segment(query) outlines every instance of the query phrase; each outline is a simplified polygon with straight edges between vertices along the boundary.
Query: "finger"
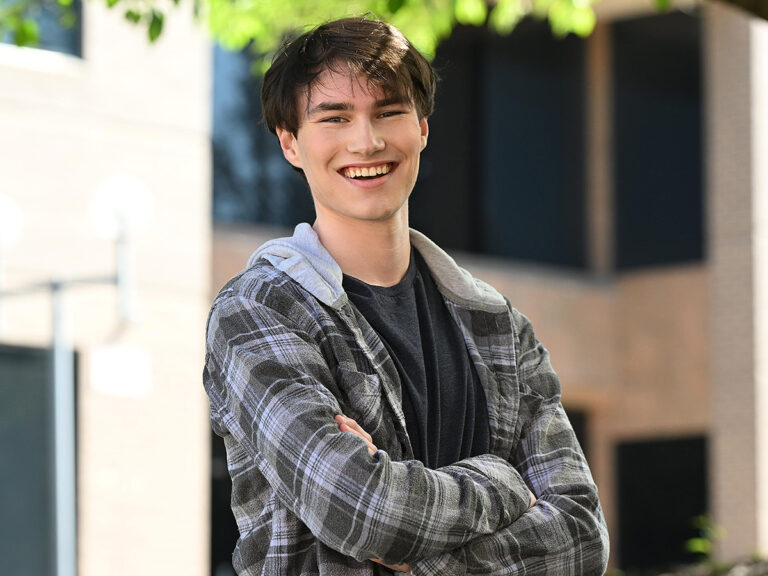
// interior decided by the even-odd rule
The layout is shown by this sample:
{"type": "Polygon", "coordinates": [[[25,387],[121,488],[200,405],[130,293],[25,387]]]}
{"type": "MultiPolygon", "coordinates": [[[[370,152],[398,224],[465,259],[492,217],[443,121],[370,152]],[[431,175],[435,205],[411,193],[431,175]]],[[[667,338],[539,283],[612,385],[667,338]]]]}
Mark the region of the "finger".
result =
{"type": "Polygon", "coordinates": [[[364,440],[364,441],[369,447],[373,447],[375,452],[375,447],[372,442],[372,440],[365,436],[363,434],[358,428],[354,428],[344,423],[339,425],[339,429],[343,432],[348,432],[353,434],[364,440]]]}
{"type": "Polygon", "coordinates": [[[530,497],[530,507],[532,507],[536,505],[537,499],[533,492],[529,491],[530,497]]]}
{"type": "Polygon", "coordinates": [[[342,415],[338,415],[334,418],[341,424],[344,424],[348,426],[352,429],[359,435],[367,439],[372,439],[368,433],[353,419],[342,415]]]}
{"type": "Polygon", "coordinates": [[[365,442],[368,448],[369,453],[372,455],[377,452],[377,448],[369,438],[364,437],[358,429],[354,429],[349,426],[345,424],[340,425],[340,430],[344,432],[349,432],[357,436],[365,442]]]}
{"type": "Polygon", "coordinates": [[[386,567],[396,572],[404,572],[408,573],[411,569],[409,564],[391,565],[387,564],[380,560],[375,558],[371,558],[370,561],[377,563],[386,567]]]}
{"type": "Polygon", "coordinates": [[[335,416],[334,419],[337,423],[342,424],[346,422],[347,420],[348,419],[344,416],[340,414],[339,414],[335,416]]]}
{"type": "Polygon", "coordinates": [[[347,424],[361,434],[367,441],[372,441],[372,437],[354,420],[350,419],[347,419],[347,424]]]}
{"type": "Polygon", "coordinates": [[[339,424],[340,431],[352,433],[364,440],[367,444],[368,450],[371,455],[375,454],[378,450],[372,440],[372,437],[368,434],[353,420],[342,415],[338,415],[334,418],[339,424]]]}

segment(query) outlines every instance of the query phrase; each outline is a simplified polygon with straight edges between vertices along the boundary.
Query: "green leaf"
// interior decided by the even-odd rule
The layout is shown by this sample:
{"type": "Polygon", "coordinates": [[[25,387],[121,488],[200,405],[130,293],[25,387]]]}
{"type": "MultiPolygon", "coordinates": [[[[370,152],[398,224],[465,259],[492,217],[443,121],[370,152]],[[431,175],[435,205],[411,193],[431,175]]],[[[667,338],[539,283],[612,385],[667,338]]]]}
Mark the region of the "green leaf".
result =
{"type": "Polygon", "coordinates": [[[578,7],[574,9],[571,19],[571,28],[574,33],[584,38],[593,32],[596,22],[596,18],[593,9],[589,6],[585,7],[578,7]]]}
{"type": "Polygon", "coordinates": [[[150,42],[155,42],[161,34],[163,29],[164,18],[164,14],[154,9],[151,14],[151,19],[148,30],[148,34],[150,42]]]}
{"type": "Polygon", "coordinates": [[[655,0],[656,9],[659,11],[663,12],[668,11],[671,7],[671,0],[655,0]]]}
{"type": "Polygon", "coordinates": [[[17,46],[35,46],[39,44],[39,25],[34,19],[27,18],[20,21],[16,27],[14,34],[14,41],[17,46]]]}
{"type": "Polygon", "coordinates": [[[548,15],[552,31],[558,37],[563,37],[570,33],[575,33],[581,36],[585,36],[589,34],[593,31],[595,24],[595,16],[591,6],[590,0],[554,0],[549,9],[548,15]]]}
{"type": "Polygon", "coordinates": [[[548,13],[553,2],[553,0],[533,0],[533,13],[536,17],[540,18],[544,18],[548,13]]]}
{"type": "Polygon", "coordinates": [[[139,23],[142,19],[142,15],[138,12],[134,10],[127,10],[124,15],[127,20],[135,24],[139,23]]]}
{"type": "Polygon", "coordinates": [[[479,26],[485,22],[487,15],[487,6],[484,0],[456,0],[454,9],[457,22],[461,24],[479,26]]]}
{"type": "Polygon", "coordinates": [[[709,555],[712,550],[712,543],[708,539],[702,538],[691,538],[685,542],[685,548],[687,552],[709,555]]]}
{"type": "Polygon", "coordinates": [[[491,12],[489,18],[489,25],[496,33],[505,35],[511,33],[514,28],[526,14],[526,10],[524,9],[520,0],[499,0],[491,12]]]}
{"type": "Polygon", "coordinates": [[[400,10],[404,4],[406,0],[387,0],[387,10],[393,14],[400,10]]]}
{"type": "Polygon", "coordinates": [[[58,0],[58,4],[63,7],[68,7],[72,6],[73,0],[58,0]]]}
{"type": "Polygon", "coordinates": [[[110,9],[111,8],[118,4],[120,0],[106,0],[107,5],[110,9]]]}

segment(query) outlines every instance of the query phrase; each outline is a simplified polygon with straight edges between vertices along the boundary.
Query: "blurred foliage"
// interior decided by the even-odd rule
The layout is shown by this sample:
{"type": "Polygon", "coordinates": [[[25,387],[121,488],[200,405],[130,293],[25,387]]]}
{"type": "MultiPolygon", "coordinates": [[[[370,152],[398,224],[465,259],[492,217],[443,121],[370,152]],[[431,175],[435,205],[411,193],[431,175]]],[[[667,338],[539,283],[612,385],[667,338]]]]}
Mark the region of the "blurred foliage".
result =
{"type": "MultiPolygon", "coordinates": [[[[297,29],[308,28],[328,20],[350,15],[369,14],[395,24],[427,57],[432,57],[440,41],[448,37],[456,25],[487,26],[498,34],[509,34],[524,17],[531,16],[548,20],[555,36],[562,37],[570,33],[587,37],[595,27],[595,16],[592,6],[597,0],[286,0],[189,0],[196,18],[204,22],[214,39],[227,49],[238,50],[250,45],[256,61],[263,65],[288,33],[297,29]]],[[[44,5],[60,7],[62,26],[72,25],[77,17],[70,0],[0,0],[0,39],[22,46],[35,46],[39,40],[39,29],[35,17],[44,5]]],[[[121,11],[127,20],[144,28],[151,43],[161,37],[167,12],[182,0],[91,0],[121,11]]],[[[742,8],[768,20],[768,0],[721,0],[742,8]]],[[[646,0],[660,11],[670,10],[673,0],[646,0]]]]}
{"type": "Polygon", "coordinates": [[[298,28],[308,28],[335,18],[363,14],[370,14],[391,23],[401,30],[426,56],[432,57],[440,41],[448,37],[456,24],[479,26],[486,24],[499,33],[509,33],[524,16],[531,14],[548,19],[555,34],[561,36],[571,33],[587,36],[593,29],[596,22],[591,0],[498,0],[489,4],[487,0],[326,0],[322,2],[269,0],[202,0],[199,6],[213,37],[226,48],[238,50],[249,44],[257,60],[262,61],[272,53],[286,34],[298,28]]]}
{"type": "Polygon", "coordinates": [[[694,518],[691,525],[698,531],[699,535],[686,541],[685,546],[687,551],[695,554],[699,554],[702,560],[708,562],[712,560],[715,550],[716,543],[724,537],[724,529],[713,521],[712,518],[706,515],[702,515],[694,518]]]}
{"type": "MultiPolygon", "coordinates": [[[[369,14],[394,24],[427,56],[432,57],[439,42],[448,37],[455,25],[486,25],[500,34],[509,34],[521,19],[529,15],[548,20],[555,35],[561,37],[571,33],[586,36],[593,30],[596,19],[591,5],[595,0],[322,0],[190,0],[196,18],[206,24],[213,38],[227,49],[238,50],[250,45],[256,58],[263,60],[271,54],[290,31],[314,26],[325,21],[345,16],[369,14]]],[[[58,4],[65,8],[71,7],[72,0],[0,0],[0,37],[22,46],[33,46],[38,42],[39,32],[35,19],[42,5],[58,4]]],[[[108,7],[120,10],[127,20],[144,28],[151,43],[161,37],[166,13],[182,0],[91,0],[105,3],[108,7]]]]}

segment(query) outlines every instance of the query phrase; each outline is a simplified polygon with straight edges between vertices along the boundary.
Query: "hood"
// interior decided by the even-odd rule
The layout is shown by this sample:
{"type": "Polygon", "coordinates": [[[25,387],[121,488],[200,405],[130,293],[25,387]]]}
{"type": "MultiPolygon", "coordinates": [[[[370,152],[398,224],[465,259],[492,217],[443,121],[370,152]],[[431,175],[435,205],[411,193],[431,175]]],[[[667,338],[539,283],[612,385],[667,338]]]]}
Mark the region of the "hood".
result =
{"type": "MultiPolygon", "coordinates": [[[[343,275],[342,270],[321,243],[313,228],[306,222],[296,226],[293,236],[270,240],[257,249],[249,258],[248,267],[253,266],[258,259],[263,259],[292,278],[324,304],[336,309],[341,308],[348,299],[342,285],[343,275]]],[[[457,265],[455,260],[420,232],[410,230],[410,241],[425,260],[440,291],[448,299],[464,307],[494,312],[507,311],[507,303],[503,296],[487,284],[472,277],[470,273],[457,265]]]]}
{"type": "Polygon", "coordinates": [[[293,236],[270,240],[257,249],[249,258],[248,267],[253,266],[257,260],[264,259],[289,276],[323,303],[337,309],[343,305],[347,298],[342,285],[343,273],[339,266],[323,246],[313,228],[307,223],[301,223],[295,227],[293,236]]]}

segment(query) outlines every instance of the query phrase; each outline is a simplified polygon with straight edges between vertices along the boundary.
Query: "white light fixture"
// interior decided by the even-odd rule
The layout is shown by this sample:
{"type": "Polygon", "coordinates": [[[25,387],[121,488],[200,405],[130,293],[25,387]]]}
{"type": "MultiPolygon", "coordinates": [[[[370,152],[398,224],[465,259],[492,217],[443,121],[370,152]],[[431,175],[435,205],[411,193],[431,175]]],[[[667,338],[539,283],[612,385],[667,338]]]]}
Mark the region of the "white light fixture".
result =
{"type": "Polygon", "coordinates": [[[152,357],[147,349],[137,346],[112,344],[96,347],[90,353],[90,372],[91,388],[100,393],[115,397],[133,398],[146,397],[150,396],[152,391],[152,357]]]}
{"type": "Polygon", "coordinates": [[[111,239],[117,239],[124,235],[131,235],[145,225],[151,218],[154,209],[153,194],[148,185],[138,177],[128,174],[117,174],[103,180],[97,187],[90,205],[90,214],[92,226],[100,237],[111,239]]]}
{"type": "Polygon", "coordinates": [[[116,280],[118,291],[120,316],[124,322],[135,321],[136,315],[134,265],[134,255],[131,240],[135,233],[148,223],[152,215],[154,206],[152,191],[146,183],[138,177],[128,174],[118,174],[105,179],[99,184],[91,201],[90,210],[91,223],[98,235],[115,241],[116,280]]]}

